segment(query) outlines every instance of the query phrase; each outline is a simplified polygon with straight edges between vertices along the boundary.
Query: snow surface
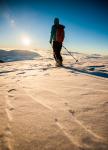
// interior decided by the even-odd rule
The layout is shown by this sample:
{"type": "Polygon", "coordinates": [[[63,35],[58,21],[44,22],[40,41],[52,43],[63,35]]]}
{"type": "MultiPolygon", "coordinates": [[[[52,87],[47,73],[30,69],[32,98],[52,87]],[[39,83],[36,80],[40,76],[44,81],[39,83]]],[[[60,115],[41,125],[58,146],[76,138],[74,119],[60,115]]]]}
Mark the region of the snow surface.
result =
{"type": "Polygon", "coordinates": [[[31,50],[27,51],[23,50],[14,50],[8,51],[4,50],[0,50],[0,60],[4,61],[4,63],[0,63],[0,150],[108,150],[108,56],[103,56],[95,54],[90,55],[77,53],[72,53],[79,61],[78,63],[67,53],[63,51],[64,66],[60,68],[56,68],[54,60],[52,55],[52,51],[48,50],[44,51],[40,50],[31,50]]]}

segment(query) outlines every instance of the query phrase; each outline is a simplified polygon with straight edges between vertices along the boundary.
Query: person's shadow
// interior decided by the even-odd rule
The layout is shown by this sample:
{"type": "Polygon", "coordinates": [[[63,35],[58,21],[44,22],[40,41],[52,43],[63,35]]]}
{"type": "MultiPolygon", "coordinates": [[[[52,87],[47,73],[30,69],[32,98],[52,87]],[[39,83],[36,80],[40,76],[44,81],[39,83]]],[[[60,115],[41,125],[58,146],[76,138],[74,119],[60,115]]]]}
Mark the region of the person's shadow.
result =
{"type": "MultiPolygon", "coordinates": [[[[72,66],[71,67],[69,66],[64,66],[62,67],[68,70],[72,73],[82,73],[95,76],[106,78],[108,78],[108,73],[103,72],[101,71],[93,71],[95,70],[91,71],[85,70],[83,69],[79,69],[72,66]]],[[[94,67],[95,67],[95,66],[94,65],[94,67]]],[[[100,67],[101,67],[101,66],[100,65],[100,67]]]]}

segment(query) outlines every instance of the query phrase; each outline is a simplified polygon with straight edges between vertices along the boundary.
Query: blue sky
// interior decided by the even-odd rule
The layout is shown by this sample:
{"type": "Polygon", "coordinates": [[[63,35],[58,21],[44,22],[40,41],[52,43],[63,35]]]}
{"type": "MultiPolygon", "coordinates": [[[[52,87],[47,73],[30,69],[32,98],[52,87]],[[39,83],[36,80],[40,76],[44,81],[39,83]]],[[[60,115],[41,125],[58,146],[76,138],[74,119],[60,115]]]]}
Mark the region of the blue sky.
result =
{"type": "Polygon", "coordinates": [[[41,1],[33,0],[0,0],[0,48],[11,48],[21,49],[28,48],[33,49],[31,48],[38,49],[40,48],[45,49],[49,49],[51,48],[48,42],[49,40],[50,32],[53,21],[55,17],[59,17],[60,21],[61,24],[65,25],[65,32],[66,36],[65,38],[64,45],[70,50],[81,52],[90,53],[99,53],[108,54],[108,1],[106,0],[57,0],[53,1],[49,0],[39,0],[41,1]],[[30,38],[31,42],[31,45],[25,47],[21,42],[21,37],[22,35],[26,35],[30,38]]]}

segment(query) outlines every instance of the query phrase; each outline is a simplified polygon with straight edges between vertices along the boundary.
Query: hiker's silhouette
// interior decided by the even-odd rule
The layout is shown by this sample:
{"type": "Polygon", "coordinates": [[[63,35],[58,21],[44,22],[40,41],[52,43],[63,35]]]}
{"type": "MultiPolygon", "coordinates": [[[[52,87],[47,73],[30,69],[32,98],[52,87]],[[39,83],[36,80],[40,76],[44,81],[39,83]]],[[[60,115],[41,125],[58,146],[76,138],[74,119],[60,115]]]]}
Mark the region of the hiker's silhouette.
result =
{"type": "Polygon", "coordinates": [[[62,57],[60,52],[61,52],[62,45],[64,38],[65,35],[64,30],[65,26],[60,24],[59,23],[59,18],[55,18],[54,20],[54,24],[51,29],[50,44],[51,42],[51,45],[53,41],[53,45],[52,45],[53,49],[53,53],[56,63],[57,66],[61,66],[63,61],[62,57]]]}

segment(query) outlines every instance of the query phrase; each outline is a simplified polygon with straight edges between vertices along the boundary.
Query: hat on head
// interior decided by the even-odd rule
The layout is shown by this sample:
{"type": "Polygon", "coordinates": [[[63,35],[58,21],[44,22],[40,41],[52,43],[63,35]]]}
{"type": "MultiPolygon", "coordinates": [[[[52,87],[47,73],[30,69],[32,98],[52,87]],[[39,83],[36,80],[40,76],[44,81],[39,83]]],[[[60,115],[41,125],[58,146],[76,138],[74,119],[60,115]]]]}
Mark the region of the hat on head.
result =
{"type": "Polygon", "coordinates": [[[54,24],[57,25],[59,24],[59,18],[55,18],[54,20],[54,24]]]}

